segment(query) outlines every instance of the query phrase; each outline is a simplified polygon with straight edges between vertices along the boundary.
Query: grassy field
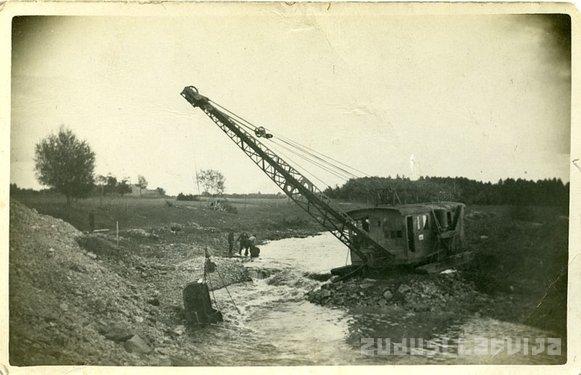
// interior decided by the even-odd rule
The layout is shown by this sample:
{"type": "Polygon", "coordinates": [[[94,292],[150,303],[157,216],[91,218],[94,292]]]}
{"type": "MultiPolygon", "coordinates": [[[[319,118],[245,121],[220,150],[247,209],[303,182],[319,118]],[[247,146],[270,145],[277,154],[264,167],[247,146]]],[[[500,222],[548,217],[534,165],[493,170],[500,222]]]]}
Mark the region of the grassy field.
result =
{"type": "Polygon", "coordinates": [[[120,230],[142,228],[148,230],[178,224],[184,227],[191,226],[212,227],[224,231],[232,230],[236,232],[245,231],[255,233],[263,239],[274,239],[295,235],[299,236],[316,232],[320,229],[313,224],[308,215],[291,202],[284,199],[228,199],[229,203],[236,208],[237,214],[211,209],[209,200],[195,201],[179,201],[169,198],[107,197],[101,199],[97,197],[80,200],[67,210],[64,198],[56,195],[32,195],[17,195],[14,198],[43,214],[47,214],[65,220],[78,229],[84,231],[89,230],[89,215],[93,212],[95,219],[95,228],[100,229],[104,228],[114,230],[118,221],[120,230]]]}

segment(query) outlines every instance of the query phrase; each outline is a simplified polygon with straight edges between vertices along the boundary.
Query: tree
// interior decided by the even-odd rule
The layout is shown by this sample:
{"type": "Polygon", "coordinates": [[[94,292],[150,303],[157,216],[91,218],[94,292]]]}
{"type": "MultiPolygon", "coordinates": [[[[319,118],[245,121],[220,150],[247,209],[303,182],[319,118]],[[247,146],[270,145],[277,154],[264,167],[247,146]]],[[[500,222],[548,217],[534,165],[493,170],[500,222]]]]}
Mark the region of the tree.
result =
{"type": "Polygon", "coordinates": [[[105,188],[107,184],[107,179],[105,176],[101,175],[97,175],[95,178],[95,185],[98,189],[99,190],[99,194],[100,204],[102,204],[103,197],[105,193],[105,188]]]}
{"type": "Polygon", "coordinates": [[[117,178],[113,176],[109,173],[106,177],[105,193],[110,194],[117,192],[117,187],[118,183],[117,178]]]}
{"type": "Polygon", "coordinates": [[[165,189],[161,187],[157,187],[156,190],[160,196],[164,197],[166,194],[165,189]]]}
{"type": "Polygon", "coordinates": [[[107,184],[107,179],[105,176],[101,175],[97,175],[95,178],[95,186],[98,188],[101,198],[104,194],[105,188],[107,184]]]}
{"type": "Polygon", "coordinates": [[[116,189],[117,193],[123,196],[124,194],[131,193],[132,190],[130,184],[129,185],[129,180],[128,178],[124,178],[117,184],[116,189]]]}
{"type": "Polygon", "coordinates": [[[144,176],[140,175],[138,175],[138,182],[136,186],[139,187],[139,192],[141,197],[142,189],[146,189],[148,185],[148,183],[144,176]]]}
{"type": "Polygon", "coordinates": [[[95,155],[85,140],[80,140],[73,134],[71,130],[61,127],[58,133],[49,135],[38,143],[35,148],[35,169],[37,180],[42,184],[52,188],[65,196],[67,200],[67,206],[70,206],[71,198],[82,198],[87,196],[91,191],[94,185],[94,173],[95,155]]]}
{"type": "Polygon", "coordinates": [[[225,178],[221,172],[216,170],[210,169],[205,170],[200,170],[197,176],[197,182],[202,185],[204,194],[216,194],[220,195],[224,192],[225,188],[225,178]]]}
{"type": "Polygon", "coordinates": [[[16,183],[10,183],[10,194],[17,194],[21,189],[18,187],[16,183]]]}

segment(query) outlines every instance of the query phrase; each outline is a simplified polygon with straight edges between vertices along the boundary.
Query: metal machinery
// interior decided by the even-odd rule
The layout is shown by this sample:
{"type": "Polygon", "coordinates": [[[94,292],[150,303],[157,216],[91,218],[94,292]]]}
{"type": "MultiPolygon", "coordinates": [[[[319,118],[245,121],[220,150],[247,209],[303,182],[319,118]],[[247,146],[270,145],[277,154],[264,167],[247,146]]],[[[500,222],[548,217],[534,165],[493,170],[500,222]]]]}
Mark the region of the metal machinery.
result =
{"type": "MultiPolygon", "coordinates": [[[[441,253],[441,249],[434,248],[434,251],[427,251],[421,256],[407,257],[408,251],[402,253],[397,247],[389,248],[385,244],[393,244],[373,234],[362,223],[361,214],[355,218],[332,204],[331,200],[305,176],[265,145],[260,139],[269,139],[274,137],[262,127],[251,129],[244,125],[244,120],[201,94],[192,85],[184,88],[181,94],[193,107],[201,109],[283,192],[314,219],[350,249],[354,265],[367,266],[373,268],[381,268],[397,264],[414,264],[425,260],[435,253],[441,253]]],[[[457,224],[461,222],[459,216],[452,225],[447,228],[446,235],[454,237],[454,233],[460,232],[457,224]]],[[[436,214],[432,211],[435,222],[434,228],[441,230],[436,214]]],[[[434,241],[434,243],[448,243],[451,241],[434,241]]],[[[406,218],[401,222],[406,226],[406,218]]],[[[413,232],[405,231],[406,235],[413,232]]]]}

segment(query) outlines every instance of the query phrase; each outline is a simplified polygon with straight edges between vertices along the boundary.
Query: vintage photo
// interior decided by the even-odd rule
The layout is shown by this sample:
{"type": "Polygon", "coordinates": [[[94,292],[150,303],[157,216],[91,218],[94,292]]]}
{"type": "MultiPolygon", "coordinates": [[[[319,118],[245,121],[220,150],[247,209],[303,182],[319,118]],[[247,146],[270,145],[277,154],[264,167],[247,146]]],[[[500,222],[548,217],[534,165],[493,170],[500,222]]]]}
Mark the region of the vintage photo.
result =
{"type": "Polygon", "coordinates": [[[198,4],[182,14],[158,16],[101,15],[23,15],[12,18],[10,151],[9,296],[9,366],[64,365],[134,366],[235,366],[489,364],[557,365],[567,363],[567,333],[571,116],[571,15],[564,13],[452,13],[392,12],[387,4],[198,4]]]}

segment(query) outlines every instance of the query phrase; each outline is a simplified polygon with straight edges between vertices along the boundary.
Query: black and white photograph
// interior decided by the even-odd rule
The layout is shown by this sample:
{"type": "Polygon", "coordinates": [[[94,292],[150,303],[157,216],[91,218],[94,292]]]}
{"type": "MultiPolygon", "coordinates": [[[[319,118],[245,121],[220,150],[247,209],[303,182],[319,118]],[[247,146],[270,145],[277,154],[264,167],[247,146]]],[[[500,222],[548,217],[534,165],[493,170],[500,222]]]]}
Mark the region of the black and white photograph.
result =
{"type": "Polygon", "coordinates": [[[570,249],[571,172],[581,173],[581,162],[572,161],[572,7],[549,4],[519,11],[499,7],[450,5],[429,7],[368,3],[191,3],[184,8],[158,5],[159,14],[56,12],[18,14],[11,18],[9,137],[9,204],[4,202],[7,218],[7,319],[8,367],[51,366],[142,366],[161,367],[240,366],[565,365],[568,357],[568,339],[576,327],[567,324],[572,260],[570,249]]]}

